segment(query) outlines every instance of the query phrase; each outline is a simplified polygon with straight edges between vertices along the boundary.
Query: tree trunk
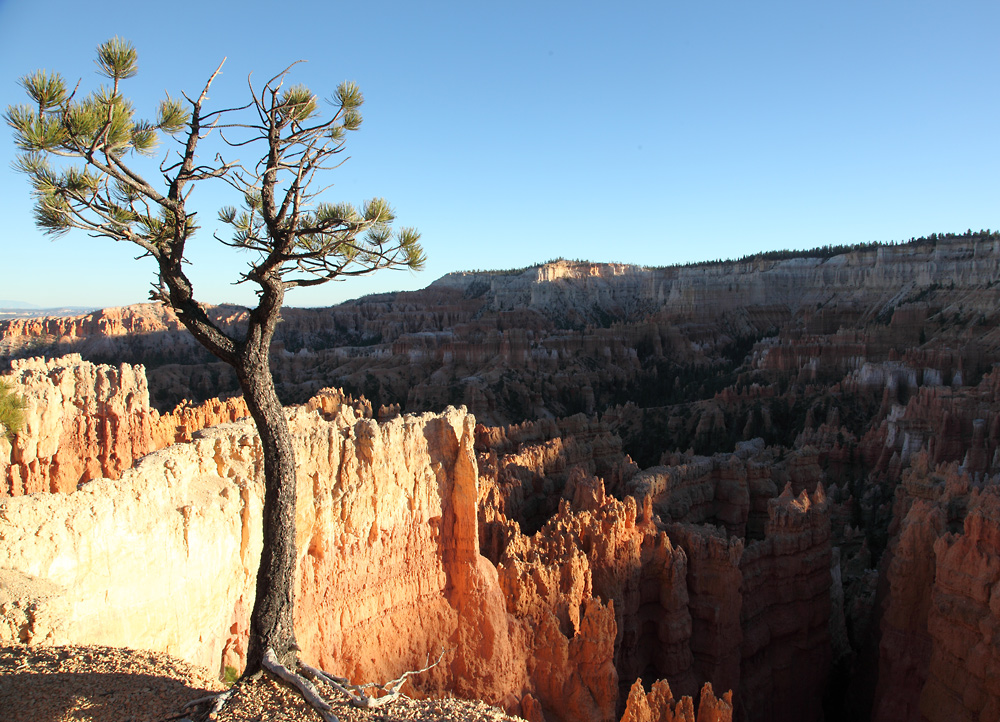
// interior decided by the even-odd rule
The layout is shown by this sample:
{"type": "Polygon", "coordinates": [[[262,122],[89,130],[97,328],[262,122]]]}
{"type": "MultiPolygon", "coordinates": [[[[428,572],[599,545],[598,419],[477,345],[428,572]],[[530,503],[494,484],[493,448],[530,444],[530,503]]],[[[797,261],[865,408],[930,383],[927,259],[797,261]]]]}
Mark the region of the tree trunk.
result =
{"type": "Polygon", "coordinates": [[[295,638],[293,624],[294,594],[294,578],[296,571],[295,518],[296,488],[296,463],[286,416],[275,391],[268,363],[267,343],[243,354],[236,369],[248,408],[256,424],[262,446],[265,477],[265,493],[263,511],[263,546],[257,577],[255,601],[251,617],[247,664],[244,677],[259,672],[264,654],[269,647],[283,664],[288,664],[295,651],[295,638]]]}

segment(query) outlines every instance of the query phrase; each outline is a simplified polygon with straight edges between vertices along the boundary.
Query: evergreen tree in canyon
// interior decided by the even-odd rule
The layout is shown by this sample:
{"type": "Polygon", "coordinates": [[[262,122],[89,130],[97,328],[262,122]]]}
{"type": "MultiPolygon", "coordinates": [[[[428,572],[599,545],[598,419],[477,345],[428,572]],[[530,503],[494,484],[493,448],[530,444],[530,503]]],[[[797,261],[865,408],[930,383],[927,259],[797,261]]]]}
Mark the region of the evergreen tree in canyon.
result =
{"type": "Polygon", "coordinates": [[[24,399],[17,395],[12,386],[4,381],[0,381],[0,433],[4,434],[8,440],[12,442],[14,437],[21,429],[24,423],[24,399]]]}
{"type": "Polygon", "coordinates": [[[340,164],[347,132],[360,128],[362,95],[356,84],[345,82],[336,88],[329,113],[321,113],[319,100],[307,87],[287,83],[290,66],[256,89],[251,81],[249,102],[243,107],[207,110],[208,91],[222,69],[221,63],[195,98],[164,97],[152,119],[140,119],[121,87],[137,73],[137,53],[131,44],[116,37],[98,47],[97,65],[106,82],[88,95],[67,84],[59,74],[41,70],[20,79],[31,103],[7,107],[5,116],[21,152],[15,165],[31,179],[36,224],[48,234],[59,235],[73,229],[134,244],[158,264],[158,278],[150,297],[167,305],[201,344],[234,369],[261,440],[266,481],[263,521],[264,546],[259,568],[245,675],[256,674],[273,654],[283,665],[294,665],[296,647],[293,626],[293,578],[296,563],[295,532],[296,467],[289,428],[269,370],[269,348],[287,291],[390,268],[421,269],[425,259],[414,228],[393,229],[394,214],[385,199],[371,199],[360,207],[320,200],[325,172],[340,164]],[[240,202],[218,212],[226,236],[217,240],[252,257],[238,282],[256,284],[257,301],[240,330],[227,329],[212,320],[185,273],[187,246],[198,228],[188,202],[197,184],[212,180],[230,185],[240,202]],[[174,141],[158,166],[151,160],[164,134],[174,141]],[[229,154],[250,156],[248,162],[224,159],[229,154]]]}

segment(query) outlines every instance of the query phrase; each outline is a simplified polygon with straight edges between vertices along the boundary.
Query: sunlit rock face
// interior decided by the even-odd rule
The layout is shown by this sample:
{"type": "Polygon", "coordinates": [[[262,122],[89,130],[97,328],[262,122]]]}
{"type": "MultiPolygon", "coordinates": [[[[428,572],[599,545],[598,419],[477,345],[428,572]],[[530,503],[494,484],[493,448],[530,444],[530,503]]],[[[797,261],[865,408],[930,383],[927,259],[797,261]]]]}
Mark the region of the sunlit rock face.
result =
{"type": "Polygon", "coordinates": [[[161,414],[150,408],[147,381],[143,366],[95,364],[83,361],[78,354],[47,361],[40,359],[14,360],[12,372],[4,376],[24,403],[24,426],[11,442],[0,436],[0,497],[43,492],[70,492],[89,480],[101,477],[115,479],[147,453],[186,438],[199,429],[245,417],[249,414],[241,398],[209,400],[200,404],[183,403],[169,413],[161,414]]]}
{"type": "MultiPolygon", "coordinates": [[[[450,692],[479,697],[520,710],[523,704],[548,719],[616,719],[619,691],[613,656],[618,627],[613,602],[600,602],[583,581],[585,565],[573,573],[555,560],[544,572],[579,579],[570,585],[570,601],[538,597],[536,590],[480,554],[477,506],[480,488],[474,445],[475,421],[464,411],[402,417],[380,424],[364,416],[342,395],[332,391],[289,413],[298,463],[297,542],[300,555],[296,612],[297,636],[306,658],[359,680],[385,679],[419,666],[444,651],[444,661],[420,680],[424,692],[450,692]]],[[[23,495],[6,499],[0,507],[0,550],[4,556],[1,634],[6,641],[127,645],[160,649],[217,669],[240,664],[260,547],[261,453],[252,425],[246,421],[201,430],[193,439],[147,455],[117,479],[95,478],[72,493],[23,495]]],[[[599,481],[580,477],[578,503],[596,512],[610,502],[626,539],[635,527],[635,509],[605,497],[599,481]]],[[[670,554],[663,535],[648,554],[670,554]]],[[[81,363],[83,376],[94,367],[81,363]]]]}
{"type": "MultiPolygon", "coordinates": [[[[549,591],[548,612],[570,630],[579,625],[580,595],[613,602],[617,624],[614,657],[622,700],[636,678],[668,680],[672,690],[695,697],[703,683],[730,690],[751,719],[819,719],[831,661],[831,548],[829,507],[817,470],[796,455],[778,463],[763,445],[746,445],[738,454],[674,459],[676,463],[624,476],[624,503],[606,494],[603,482],[585,475],[583,464],[568,476],[554,473],[547,488],[534,477],[522,475],[519,487],[506,469],[543,456],[552,443],[520,427],[512,433],[492,437],[481,431],[481,468],[496,469],[495,492],[489,487],[480,508],[484,539],[488,539],[510,599],[523,606],[524,587],[549,591]],[[551,519],[532,537],[522,535],[503,511],[528,507],[538,489],[563,500],[551,519]],[[763,513],[756,539],[746,538],[752,496],[763,513]],[[780,495],[774,478],[787,480],[780,495]],[[510,450],[492,461],[497,448],[510,450]],[[524,439],[515,449],[509,437],[524,439]],[[801,493],[793,495],[793,478],[801,493]]],[[[567,433],[560,448],[578,448],[576,436],[567,433]]],[[[537,464],[538,474],[559,466],[537,464]]]]}
{"type": "MultiPolygon", "coordinates": [[[[485,699],[546,720],[614,720],[623,706],[615,664],[617,639],[636,639],[649,602],[667,606],[659,625],[674,639],[666,655],[656,646],[627,650],[632,668],[686,669],[690,655],[685,649],[684,558],[652,524],[649,507],[637,524],[635,504],[607,497],[599,480],[579,472],[569,480],[581,518],[564,521],[579,530],[576,537],[551,520],[549,561],[529,573],[510,544],[499,567],[480,554],[478,505],[482,491],[476,459],[474,419],[465,410],[396,418],[380,424],[364,415],[366,408],[333,391],[288,412],[298,462],[296,620],[297,636],[305,658],[360,681],[392,678],[444,652],[443,662],[418,681],[423,692],[451,692],[485,699]],[[644,560],[649,571],[618,579],[614,566],[644,560]],[[582,539],[594,545],[596,578],[585,555],[568,552],[582,539]]],[[[7,641],[125,645],[161,649],[216,669],[241,664],[260,548],[261,452],[251,423],[243,421],[202,430],[192,439],[149,454],[116,479],[96,478],[72,493],[20,495],[0,503],[0,552],[3,558],[0,636],[7,641]]],[[[704,704],[728,710],[725,701],[703,694],[704,704]]],[[[519,535],[518,544],[536,543],[519,535]]]]}
{"type": "MultiPolygon", "coordinates": [[[[150,454],[116,480],[95,478],[75,493],[20,496],[3,501],[3,556],[7,568],[53,584],[60,589],[11,633],[27,641],[70,641],[155,647],[218,668],[221,660],[239,661],[260,546],[261,456],[253,425],[247,421],[206,429],[193,440],[150,454]]],[[[473,420],[464,413],[397,419],[382,426],[358,416],[352,406],[325,403],[325,409],[298,409],[290,417],[299,463],[300,488],[297,521],[301,576],[298,593],[299,643],[310,657],[360,677],[394,672],[432,649],[421,629],[446,648],[461,619],[469,617],[480,630],[491,591],[507,632],[495,571],[479,567],[475,509],[477,477],[472,449],[473,420]],[[486,595],[466,609],[462,596],[486,595]],[[401,636],[399,630],[413,624],[413,633],[401,636]]],[[[485,678],[497,672],[486,656],[476,667],[485,678]]],[[[453,655],[460,660],[467,645],[453,655]]]]}
{"type": "MultiPolygon", "coordinates": [[[[996,526],[1000,447],[1000,253],[994,239],[969,237],[811,257],[661,269],[561,261],[517,272],[451,274],[419,292],[377,295],[328,309],[285,309],[272,366],[280,394],[305,406],[289,410],[299,454],[299,642],[309,657],[360,679],[386,679],[447,649],[443,663],[420,678],[420,689],[487,697],[532,720],[679,719],[795,720],[988,719],[995,717],[996,526]],[[334,383],[347,392],[315,392],[334,383]]],[[[132,607],[158,645],[237,667],[243,654],[254,564],[259,475],[252,427],[246,424],[198,430],[245,414],[236,400],[211,400],[236,389],[230,372],[205,357],[163,310],[143,305],[74,319],[0,326],[0,350],[8,359],[36,348],[71,350],[108,366],[37,360],[12,369],[36,407],[24,438],[0,442],[3,495],[49,490],[68,493],[5,500],[0,520],[21,519],[28,532],[2,532],[45,563],[20,560],[3,573],[27,595],[1,597],[5,635],[55,640],[75,613],[82,633],[105,624],[91,599],[137,596],[132,607]],[[120,590],[95,562],[143,549],[145,524],[164,551],[146,552],[153,563],[121,562],[136,575],[170,568],[172,580],[213,574],[183,550],[200,544],[202,518],[220,537],[203,557],[226,583],[211,592],[198,641],[187,630],[157,631],[169,616],[156,594],[178,591],[167,578],[120,590]],[[136,493],[160,511],[128,510],[136,493]],[[124,540],[110,552],[95,551],[98,539],[124,540]],[[85,563],[88,585],[65,571],[85,563]],[[162,471],[173,457],[183,482],[162,471]],[[73,553],[43,551],[44,540],[73,553]]],[[[218,321],[237,330],[244,311],[219,307],[218,321]]]]}
{"type": "Polygon", "coordinates": [[[84,363],[77,356],[47,363],[39,359],[17,362],[9,379],[25,402],[24,431],[15,437],[12,444],[0,450],[0,467],[6,482],[1,493],[11,495],[44,491],[74,491],[79,482],[102,476],[116,477],[152,448],[152,428],[146,379],[142,369],[124,365],[117,368],[84,363]]]}

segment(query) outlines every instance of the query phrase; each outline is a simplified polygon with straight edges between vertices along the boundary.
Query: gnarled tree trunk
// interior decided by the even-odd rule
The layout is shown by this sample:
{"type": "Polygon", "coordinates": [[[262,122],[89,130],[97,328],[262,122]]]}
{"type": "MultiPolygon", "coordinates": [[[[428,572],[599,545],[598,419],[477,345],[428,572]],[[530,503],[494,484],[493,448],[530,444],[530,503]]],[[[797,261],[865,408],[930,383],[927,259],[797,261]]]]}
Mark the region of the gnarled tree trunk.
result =
{"type": "Polygon", "coordinates": [[[294,578],[296,567],[295,520],[296,484],[296,463],[286,416],[276,393],[269,368],[267,345],[262,345],[241,355],[242,369],[237,365],[236,370],[248,408],[256,424],[261,441],[265,476],[265,491],[263,513],[263,545],[256,585],[256,594],[251,619],[246,675],[254,674],[260,670],[264,654],[269,647],[283,664],[294,655],[295,637],[293,623],[294,595],[294,578]]]}

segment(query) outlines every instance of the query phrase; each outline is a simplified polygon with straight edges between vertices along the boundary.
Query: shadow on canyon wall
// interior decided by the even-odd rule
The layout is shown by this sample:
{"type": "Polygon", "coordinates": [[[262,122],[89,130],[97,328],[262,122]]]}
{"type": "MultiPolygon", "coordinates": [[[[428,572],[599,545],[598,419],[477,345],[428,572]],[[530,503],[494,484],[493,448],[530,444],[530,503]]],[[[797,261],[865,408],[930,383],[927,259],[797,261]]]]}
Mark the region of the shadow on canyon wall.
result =
{"type": "MultiPolygon", "coordinates": [[[[993,234],[971,234],[899,245],[663,269],[561,261],[509,274],[450,274],[421,291],[372,296],[325,309],[285,309],[271,364],[282,401],[301,404],[325,387],[341,387],[376,418],[464,405],[475,415],[480,552],[497,568],[508,610],[544,630],[551,614],[563,636],[613,618],[612,662],[617,676],[616,711],[655,679],[667,679],[677,694],[696,696],[703,683],[734,692],[736,720],[911,720],[984,719],[1000,710],[1000,691],[990,681],[1000,667],[985,630],[1000,629],[1000,612],[989,590],[1000,582],[1000,370],[1000,240],[993,234]],[[546,614],[519,605],[540,594],[546,614]],[[526,577],[538,580],[535,596],[523,591],[526,577]]],[[[145,364],[150,402],[164,413],[184,398],[196,403],[237,392],[234,375],[199,349],[171,316],[156,306],[136,306],[69,319],[34,319],[0,322],[0,349],[6,359],[74,352],[93,362],[145,364]]],[[[560,720],[552,696],[521,705],[560,720]]],[[[243,310],[219,306],[219,323],[237,326],[243,310]]]]}

